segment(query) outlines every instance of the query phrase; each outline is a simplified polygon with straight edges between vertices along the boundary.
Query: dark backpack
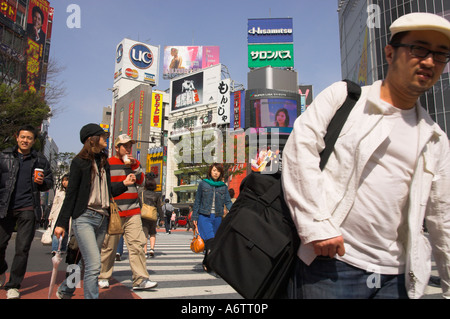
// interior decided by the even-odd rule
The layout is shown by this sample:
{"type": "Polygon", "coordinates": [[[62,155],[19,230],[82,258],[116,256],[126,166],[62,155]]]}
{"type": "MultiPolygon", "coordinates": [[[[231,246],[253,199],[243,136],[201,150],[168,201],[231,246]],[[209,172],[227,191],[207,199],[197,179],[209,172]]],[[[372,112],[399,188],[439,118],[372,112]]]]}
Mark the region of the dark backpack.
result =
{"type": "MultiPolygon", "coordinates": [[[[213,248],[206,258],[207,265],[212,269],[241,295],[245,298],[256,299],[264,299],[283,298],[287,297],[287,289],[289,280],[292,276],[297,253],[300,243],[297,231],[285,202],[281,182],[281,172],[269,175],[251,172],[241,183],[239,196],[226,217],[222,222],[215,236],[213,248]]],[[[339,133],[355,103],[359,98],[362,89],[356,84],[346,80],[348,89],[347,99],[329,124],[325,138],[326,148],[321,154],[320,168],[323,169],[333,149],[339,133]]]]}

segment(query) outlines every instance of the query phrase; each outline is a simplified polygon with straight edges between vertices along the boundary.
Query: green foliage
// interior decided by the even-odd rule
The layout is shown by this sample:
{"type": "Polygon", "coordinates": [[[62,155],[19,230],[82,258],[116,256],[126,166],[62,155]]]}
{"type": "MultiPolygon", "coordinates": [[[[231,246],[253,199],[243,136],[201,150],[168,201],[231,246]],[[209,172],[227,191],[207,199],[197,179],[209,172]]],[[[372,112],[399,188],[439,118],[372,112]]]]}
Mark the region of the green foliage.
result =
{"type": "Polygon", "coordinates": [[[14,136],[18,128],[24,125],[31,125],[38,129],[41,125],[43,121],[51,116],[51,112],[50,108],[42,96],[38,93],[30,92],[24,92],[19,86],[11,87],[3,83],[0,86],[0,149],[2,150],[16,144],[14,136]]]}

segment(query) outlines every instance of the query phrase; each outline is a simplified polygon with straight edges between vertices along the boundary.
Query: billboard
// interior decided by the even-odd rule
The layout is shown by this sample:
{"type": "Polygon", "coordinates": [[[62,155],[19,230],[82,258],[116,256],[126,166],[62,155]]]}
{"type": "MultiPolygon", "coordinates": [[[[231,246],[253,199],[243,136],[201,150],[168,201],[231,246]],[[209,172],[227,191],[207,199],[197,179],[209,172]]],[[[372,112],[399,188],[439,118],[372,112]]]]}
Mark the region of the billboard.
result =
{"type": "Polygon", "coordinates": [[[181,75],[197,71],[220,63],[220,50],[219,46],[165,46],[164,51],[163,76],[164,79],[170,79],[177,75],[181,75]]]}
{"type": "Polygon", "coordinates": [[[293,43],[293,18],[267,18],[265,19],[248,19],[248,43],[293,43]]]}
{"type": "Polygon", "coordinates": [[[242,91],[236,91],[231,93],[231,115],[230,128],[243,128],[245,125],[245,90],[240,90],[242,91]]]}
{"type": "Polygon", "coordinates": [[[258,68],[267,66],[288,68],[289,67],[294,67],[294,63],[293,44],[252,44],[248,46],[248,68],[258,68]]]}
{"type": "Polygon", "coordinates": [[[181,78],[172,79],[170,83],[171,101],[171,113],[189,108],[217,102],[218,90],[219,83],[221,79],[221,65],[219,64],[181,78]]]}
{"type": "Polygon", "coordinates": [[[25,85],[25,90],[35,91],[39,91],[41,86],[41,78],[43,63],[44,47],[46,42],[46,38],[50,6],[48,0],[30,0],[27,21],[27,47],[26,52],[27,59],[25,73],[21,82],[25,85]]]}
{"type": "Polygon", "coordinates": [[[218,87],[218,96],[217,119],[217,124],[219,125],[230,124],[230,97],[231,85],[231,81],[228,77],[228,79],[221,80],[218,87]]]}
{"type": "Polygon", "coordinates": [[[163,115],[162,110],[163,99],[163,95],[162,94],[153,92],[152,95],[152,104],[150,122],[151,131],[161,131],[161,127],[163,115]]]}
{"type": "Polygon", "coordinates": [[[155,86],[158,84],[159,62],[159,47],[153,46],[128,39],[123,39],[116,48],[116,55],[114,79],[114,83],[123,78],[136,81],[141,82],[155,86]]]}
{"type": "Polygon", "coordinates": [[[247,90],[245,99],[246,113],[250,115],[246,119],[246,127],[257,128],[277,128],[280,133],[291,133],[294,122],[300,113],[300,95],[292,92],[264,89],[258,89],[256,90],[247,90]]]}

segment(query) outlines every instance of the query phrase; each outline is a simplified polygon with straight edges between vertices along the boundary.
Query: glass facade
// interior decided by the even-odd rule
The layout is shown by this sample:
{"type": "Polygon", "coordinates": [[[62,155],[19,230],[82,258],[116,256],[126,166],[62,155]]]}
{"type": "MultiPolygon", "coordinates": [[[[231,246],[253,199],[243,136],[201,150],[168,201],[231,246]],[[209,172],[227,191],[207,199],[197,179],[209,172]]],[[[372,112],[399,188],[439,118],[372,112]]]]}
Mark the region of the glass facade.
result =
{"type": "MultiPolygon", "coordinates": [[[[390,36],[389,26],[400,16],[413,12],[428,12],[442,16],[450,20],[450,0],[338,0],[339,25],[340,25],[341,60],[342,76],[364,85],[368,85],[379,79],[384,79],[387,71],[388,65],[384,57],[384,48],[388,43],[390,36]]],[[[431,116],[450,137],[450,69],[448,64],[442,76],[435,86],[420,98],[421,103],[431,116]]]]}

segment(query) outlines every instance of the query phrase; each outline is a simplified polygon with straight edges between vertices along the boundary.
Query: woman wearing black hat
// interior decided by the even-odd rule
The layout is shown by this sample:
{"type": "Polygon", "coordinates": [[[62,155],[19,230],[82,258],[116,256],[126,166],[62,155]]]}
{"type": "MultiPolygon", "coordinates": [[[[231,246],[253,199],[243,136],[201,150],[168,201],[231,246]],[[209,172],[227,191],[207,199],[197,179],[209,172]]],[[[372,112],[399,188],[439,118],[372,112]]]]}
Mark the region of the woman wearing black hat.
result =
{"type": "MultiPolygon", "coordinates": [[[[87,124],[80,130],[80,139],[84,146],[78,155],[73,159],[70,169],[69,184],[66,192],[66,196],[53,233],[58,237],[63,236],[69,227],[69,219],[72,218],[72,228],[77,240],[84,263],[84,299],[97,299],[99,294],[97,282],[101,267],[100,250],[107,230],[109,214],[109,202],[111,197],[117,196],[126,191],[128,186],[136,183],[134,174],[129,174],[124,182],[111,187],[109,166],[105,150],[109,134],[96,124],[87,124]]],[[[58,289],[57,294],[58,298],[70,298],[75,289],[72,284],[70,288],[65,281],[58,289]]]]}

